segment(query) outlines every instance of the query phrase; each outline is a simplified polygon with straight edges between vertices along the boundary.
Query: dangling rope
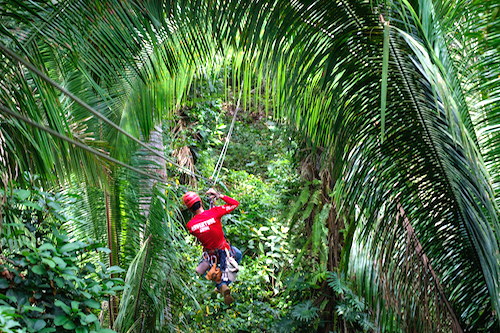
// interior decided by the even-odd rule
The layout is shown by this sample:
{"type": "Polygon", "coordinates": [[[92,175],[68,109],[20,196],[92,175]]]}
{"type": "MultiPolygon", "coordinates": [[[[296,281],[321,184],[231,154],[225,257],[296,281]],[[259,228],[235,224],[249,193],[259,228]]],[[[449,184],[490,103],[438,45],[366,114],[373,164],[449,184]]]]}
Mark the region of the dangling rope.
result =
{"type": "Polygon", "coordinates": [[[210,177],[215,185],[216,184],[226,155],[227,150],[233,130],[238,110],[239,110],[239,106],[243,89],[243,83],[242,81],[242,85],[240,88],[239,96],[236,107],[230,127],[223,147],[217,163],[211,177],[210,177]],[[215,175],[215,180],[214,178],[215,175]]]}

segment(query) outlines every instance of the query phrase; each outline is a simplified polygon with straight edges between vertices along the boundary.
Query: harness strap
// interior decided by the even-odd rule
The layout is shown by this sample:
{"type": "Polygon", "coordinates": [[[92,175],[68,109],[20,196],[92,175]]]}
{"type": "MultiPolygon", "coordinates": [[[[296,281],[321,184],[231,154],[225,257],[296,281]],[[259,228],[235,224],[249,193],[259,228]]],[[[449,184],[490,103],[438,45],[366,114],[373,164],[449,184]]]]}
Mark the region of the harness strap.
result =
{"type": "Polygon", "coordinates": [[[235,257],[234,251],[230,246],[230,249],[225,249],[207,250],[203,252],[203,258],[208,260],[211,265],[219,263],[220,269],[222,273],[222,281],[228,282],[229,280],[227,269],[227,259],[226,261],[227,256],[235,257]]]}

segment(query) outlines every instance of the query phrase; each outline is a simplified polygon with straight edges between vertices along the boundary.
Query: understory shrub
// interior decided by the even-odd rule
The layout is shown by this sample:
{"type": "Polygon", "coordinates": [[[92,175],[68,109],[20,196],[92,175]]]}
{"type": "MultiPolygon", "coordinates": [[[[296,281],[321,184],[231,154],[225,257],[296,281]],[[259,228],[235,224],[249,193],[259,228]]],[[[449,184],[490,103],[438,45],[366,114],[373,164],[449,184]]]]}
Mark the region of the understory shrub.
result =
{"type": "Polygon", "coordinates": [[[68,204],[63,202],[61,194],[50,194],[34,186],[28,189],[16,189],[0,190],[2,213],[0,217],[2,254],[0,258],[0,332],[49,332],[106,333],[115,331],[101,328],[98,317],[101,307],[101,302],[123,288],[124,280],[112,275],[124,271],[116,266],[109,268],[95,259],[98,252],[110,252],[108,249],[89,239],[85,241],[71,240],[61,225],[69,220],[64,211],[68,204]]]}

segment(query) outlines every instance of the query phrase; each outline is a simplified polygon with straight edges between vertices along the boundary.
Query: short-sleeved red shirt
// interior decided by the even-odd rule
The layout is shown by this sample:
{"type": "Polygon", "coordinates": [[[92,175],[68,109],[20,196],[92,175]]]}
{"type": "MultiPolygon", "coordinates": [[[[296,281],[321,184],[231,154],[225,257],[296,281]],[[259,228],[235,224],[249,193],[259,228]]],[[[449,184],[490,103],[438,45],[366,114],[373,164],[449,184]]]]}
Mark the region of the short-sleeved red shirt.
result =
{"type": "Polygon", "coordinates": [[[187,223],[187,227],[190,233],[196,237],[201,243],[205,250],[225,249],[229,249],[229,246],[226,241],[224,235],[221,222],[221,218],[222,216],[231,212],[238,207],[239,203],[238,201],[227,196],[221,195],[220,198],[228,204],[220,206],[217,206],[196,215],[187,223]]]}

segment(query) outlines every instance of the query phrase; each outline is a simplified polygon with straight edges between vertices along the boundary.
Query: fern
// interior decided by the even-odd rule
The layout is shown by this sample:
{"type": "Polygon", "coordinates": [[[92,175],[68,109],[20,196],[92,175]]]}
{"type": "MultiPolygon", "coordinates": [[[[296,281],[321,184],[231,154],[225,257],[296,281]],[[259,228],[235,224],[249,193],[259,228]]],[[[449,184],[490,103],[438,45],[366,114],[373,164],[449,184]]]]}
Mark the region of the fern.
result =
{"type": "Polygon", "coordinates": [[[294,319],[306,322],[310,322],[311,321],[318,317],[318,313],[319,309],[315,306],[313,304],[312,300],[307,300],[307,301],[299,303],[300,304],[295,305],[291,313],[291,314],[294,319]]]}
{"type": "Polygon", "coordinates": [[[362,327],[364,331],[375,331],[377,327],[376,326],[370,319],[369,315],[365,313],[362,313],[361,316],[360,320],[358,320],[358,324],[362,327]]]}
{"type": "Polygon", "coordinates": [[[334,291],[337,295],[342,295],[346,293],[349,289],[344,280],[342,276],[339,279],[337,272],[333,271],[334,272],[329,272],[329,275],[327,279],[328,280],[328,284],[334,291]]]}
{"type": "Polygon", "coordinates": [[[306,186],[302,191],[299,197],[292,207],[288,214],[286,218],[286,220],[292,220],[301,207],[306,203],[308,198],[309,198],[310,194],[309,186],[306,186]]]}
{"type": "Polygon", "coordinates": [[[313,254],[317,253],[320,247],[320,243],[323,238],[327,236],[327,231],[325,232],[324,224],[329,215],[330,210],[331,208],[331,204],[327,204],[322,207],[321,213],[316,215],[312,230],[312,250],[313,254]]]}
{"type": "Polygon", "coordinates": [[[360,312],[365,310],[365,305],[362,299],[359,298],[356,294],[349,290],[347,300],[348,298],[349,303],[355,310],[360,312]]]}
{"type": "Polygon", "coordinates": [[[366,309],[364,298],[360,297],[352,290],[350,285],[342,273],[339,278],[338,272],[328,272],[328,285],[334,290],[337,295],[341,295],[341,301],[339,301],[335,309],[337,314],[343,317],[344,320],[355,326],[361,327],[365,331],[375,330],[376,327],[370,319],[370,317],[366,309]]]}
{"type": "Polygon", "coordinates": [[[318,205],[320,197],[321,192],[321,188],[319,188],[312,194],[307,206],[302,215],[301,218],[302,221],[306,220],[311,214],[313,211],[316,205],[318,205]]]}

